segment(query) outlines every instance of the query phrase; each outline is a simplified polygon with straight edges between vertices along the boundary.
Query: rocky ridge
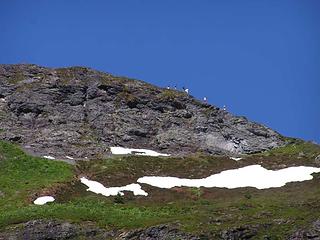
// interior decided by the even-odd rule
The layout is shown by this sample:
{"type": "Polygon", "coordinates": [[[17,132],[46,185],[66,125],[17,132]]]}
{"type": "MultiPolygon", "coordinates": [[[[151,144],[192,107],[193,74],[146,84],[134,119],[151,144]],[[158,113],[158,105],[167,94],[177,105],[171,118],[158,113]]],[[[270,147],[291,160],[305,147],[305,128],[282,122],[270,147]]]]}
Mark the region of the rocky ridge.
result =
{"type": "Polygon", "coordinates": [[[66,159],[66,155],[76,159],[106,157],[110,152],[109,147],[118,146],[150,149],[175,155],[183,155],[199,152],[209,154],[226,154],[233,155],[259,152],[283,145],[284,141],[280,134],[260,124],[252,122],[243,117],[234,116],[228,112],[211,105],[202,102],[183,92],[156,87],[142,81],[119,77],[82,67],[59,68],[55,69],[26,64],[17,65],[0,65],[0,138],[19,143],[28,152],[39,156],[49,155],[59,159],[66,159]]]}

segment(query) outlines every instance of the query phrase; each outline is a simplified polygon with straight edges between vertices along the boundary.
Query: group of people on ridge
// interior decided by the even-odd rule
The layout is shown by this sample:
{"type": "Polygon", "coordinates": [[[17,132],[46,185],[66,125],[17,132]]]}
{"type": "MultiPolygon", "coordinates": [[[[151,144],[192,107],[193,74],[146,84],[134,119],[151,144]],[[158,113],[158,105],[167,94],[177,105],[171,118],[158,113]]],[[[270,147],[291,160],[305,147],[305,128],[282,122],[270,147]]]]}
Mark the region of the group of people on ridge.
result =
{"type": "MultiPolygon", "coordinates": [[[[189,94],[189,89],[184,87],[182,87],[182,90],[188,94],[189,94]]],[[[208,100],[206,96],[204,97],[203,98],[203,102],[207,104],[208,102],[208,100]]],[[[226,110],[226,105],[223,105],[223,106],[222,110],[226,111],[227,109],[226,110]]],[[[175,90],[177,90],[177,86],[176,85],[172,88],[175,90]]],[[[167,86],[168,91],[170,88],[171,90],[170,86],[167,86]]]]}
{"type": "MultiPolygon", "coordinates": [[[[188,94],[189,94],[189,89],[184,87],[182,87],[182,90],[188,94]]],[[[208,97],[204,97],[203,100],[204,103],[208,103],[207,98],[208,97]]],[[[177,86],[176,85],[172,88],[175,90],[177,90],[177,86]]],[[[167,89],[171,89],[170,86],[167,86],[167,89]]]]}

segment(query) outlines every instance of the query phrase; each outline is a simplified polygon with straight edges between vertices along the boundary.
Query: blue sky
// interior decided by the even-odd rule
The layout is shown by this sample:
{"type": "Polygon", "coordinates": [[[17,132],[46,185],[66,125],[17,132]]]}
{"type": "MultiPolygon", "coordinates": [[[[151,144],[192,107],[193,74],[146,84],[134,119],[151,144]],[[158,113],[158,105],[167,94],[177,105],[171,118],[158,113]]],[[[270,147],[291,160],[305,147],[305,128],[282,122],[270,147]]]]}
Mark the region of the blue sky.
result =
{"type": "Polygon", "coordinates": [[[84,0],[19,0],[2,0],[0,4],[0,63],[33,63],[45,66],[54,67],[81,65],[116,74],[140,79],[161,86],[173,85],[189,87],[192,95],[198,98],[206,96],[211,104],[218,106],[227,105],[229,111],[237,115],[243,115],[254,121],[260,122],[286,135],[320,142],[320,0],[222,0],[218,1],[208,0],[116,0],[112,1],[84,0]]]}

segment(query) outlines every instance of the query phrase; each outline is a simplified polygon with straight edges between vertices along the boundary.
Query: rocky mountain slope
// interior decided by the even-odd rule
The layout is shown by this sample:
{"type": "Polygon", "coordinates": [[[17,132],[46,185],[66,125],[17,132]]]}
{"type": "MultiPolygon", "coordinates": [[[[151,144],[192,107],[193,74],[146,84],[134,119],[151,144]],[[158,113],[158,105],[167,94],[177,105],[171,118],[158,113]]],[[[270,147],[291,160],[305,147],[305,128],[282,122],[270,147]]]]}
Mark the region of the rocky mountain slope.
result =
{"type": "Polygon", "coordinates": [[[68,156],[72,156],[76,159],[104,157],[110,153],[109,147],[116,146],[151,149],[166,153],[177,155],[184,155],[198,152],[210,154],[237,154],[258,152],[280,146],[284,144],[283,138],[276,132],[262,125],[249,121],[244,117],[236,117],[226,111],[202,102],[183,92],[156,87],[141,81],[115,76],[81,67],[77,67],[53,69],[41,67],[34,65],[22,64],[18,65],[0,65],[0,139],[18,142],[29,152],[35,155],[52,155],[63,160],[68,156]]]}
{"type": "MultiPolygon", "coordinates": [[[[184,92],[159,88],[138,80],[118,77],[81,67],[54,69],[25,65],[0,65],[0,239],[100,239],[155,240],[178,239],[184,240],[231,239],[320,239],[320,190],[320,173],[314,173],[309,180],[288,183],[284,186],[260,190],[252,187],[241,187],[232,189],[221,187],[185,187],[161,188],[139,182],[148,195],[135,195],[129,191],[124,191],[124,195],[107,196],[91,192],[80,180],[84,177],[111,188],[136,183],[139,178],[146,176],[170,176],[189,179],[203,179],[227,170],[233,170],[255,165],[274,171],[281,169],[300,166],[320,167],[320,145],[296,139],[283,137],[271,129],[197,100],[184,92]],[[125,155],[117,156],[111,155],[110,148],[115,146],[150,149],[173,155],[168,157],[125,155]],[[43,196],[52,196],[55,200],[42,206],[34,204],[34,200],[43,196]],[[42,156],[71,161],[70,156],[76,160],[73,165],[62,161],[53,161],[42,156]],[[229,156],[252,152],[237,159],[229,156]]],[[[269,179],[258,174],[248,174],[256,181],[269,179]]],[[[269,181],[280,181],[273,175],[269,181]]]]}

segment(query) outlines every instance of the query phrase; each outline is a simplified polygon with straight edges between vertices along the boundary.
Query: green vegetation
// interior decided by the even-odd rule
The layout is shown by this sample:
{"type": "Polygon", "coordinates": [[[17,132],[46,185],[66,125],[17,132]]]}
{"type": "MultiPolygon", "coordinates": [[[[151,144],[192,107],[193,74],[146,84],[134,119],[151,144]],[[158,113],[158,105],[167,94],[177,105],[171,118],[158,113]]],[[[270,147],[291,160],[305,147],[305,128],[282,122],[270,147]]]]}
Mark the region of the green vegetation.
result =
{"type": "Polygon", "coordinates": [[[75,76],[74,71],[71,70],[71,68],[60,68],[56,69],[56,72],[58,76],[61,80],[62,85],[63,84],[67,84],[72,80],[76,77],[75,76]]]}
{"type": "Polygon", "coordinates": [[[124,204],[124,200],[123,196],[119,193],[114,197],[114,203],[123,204],[124,204]]]}
{"type": "MultiPolygon", "coordinates": [[[[76,174],[84,175],[110,186],[118,186],[134,182],[139,177],[146,175],[166,175],[197,178],[206,176],[227,169],[239,167],[255,161],[274,161],[273,156],[255,155],[246,160],[237,162],[225,157],[193,156],[186,158],[162,158],[137,156],[112,158],[100,160],[80,162],[74,171],[73,166],[64,163],[28,156],[18,146],[0,141],[0,228],[34,219],[60,219],[76,222],[92,221],[105,228],[118,228],[127,229],[150,226],[162,223],[179,223],[183,230],[197,233],[210,232],[214,234],[226,229],[246,225],[268,226],[260,230],[257,239],[261,239],[265,233],[273,239],[281,239],[295,230],[308,225],[319,217],[320,205],[320,174],[315,174],[313,180],[300,183],[290,183],[286,187],[262,190],[247,188],[238,189],[204,188],[185,188],[161,189],[143,185],[143,189],[149,193],[149,197],[141,196],[135,196],[131,193],[127,193],[123,196],[107,197],[86,191],[86,187],[77,180],[76,174]],[[57,201],[43,206],[32,205],[34,198],[44,192],[50,194],[51,189],[57,201]]],[[[292,166],[300,162],[299,154],[302,150],[306,156],[312,156],[320,153],[318,146],[303,142],[299,143],[295,142],[283,148],[269,151],[278,161],[287,160],[287,154],[292,160],[292,166]]]]}
{"type": "Polygon", "coordinates": [[[202,193],[202,192],[201,188],[193,187],[191,188],[190,189],[192,193],[193,193],[196,198],[200,198],[202,193]]]}
{"type": "Polygon", "coordinates": [[[23,72],[15,72],[14,75],[10,76],[9,81],[8,79],[9,83],[14,84],[19,83],[19,82],[24,80],[25,78],[25,76],[21,73],[23,72]]]}
{"type": "Polygon", "coordinates": [[[295,139],[289,139],[287,140],[288,144],[285,146],[274,149],[271,150],[264,153],[266,155],[271,155],[275,156],[275,155],[279,156],[284,155],[291,156],[300,155],[301,157],[305,156],[310,157],[316,157],[319,153],[320,155],[320,146],[312,143],[310,142],[305,142],[301,140],[295,139]]]}
{"type": "Polygon", "coordinates": [[[122,91],[122,92],[118,93],[116,98],[115,101],[117,105],[121,105],[120,104],[123,100],[130,108],[134,107],[139,103],[139,99],[133,94],[130,92],[129,88],[125,85],[122,91]]]}
{"type": "Polygon", "coordinates": [[[100,226],[109,228],[114,226],[122,228],[128,228],[141,227],[158,223],[160,217],[164,221],[169,214],[168,210],[152,208],[153,210],[147,208],[131,206],[126,206],[115,204],[106,200],[99,200],[99,198],[91,197],[86,197],[64,204],[54,203],[41,206],[30,206],[23,208],[18,208],[14,210],[0,213],[0,226],[4,226],[10,224],[22,222],[32,219],[65,219],[74,222],[89,221],[93,221],[99,224],[100,226]]]}
{"type": "Polygon", "coordinates": [[[184,93],[180,92],[170,89],[166,89],[164,90],[158,95],[158,99],[161,100],[167,101],[169,100],[173,100],[177,98],[182,96],[183,94],[184,93]]]}
{"type": "Polygon", "coordinates": [[[57,162],[29,156],[24,153],[19,147],[6,142],[0,141],[0,189],[2,197],[0,197],[0,215],[6,211],[15,210],[22,207],[30,205],[31,201],[30,197],[35,193],[45,188],[61,182],[70,181],[73,175],[73,172],[71,167],[65,163],[61,162],[57,162]]]}

